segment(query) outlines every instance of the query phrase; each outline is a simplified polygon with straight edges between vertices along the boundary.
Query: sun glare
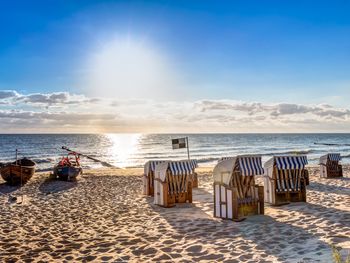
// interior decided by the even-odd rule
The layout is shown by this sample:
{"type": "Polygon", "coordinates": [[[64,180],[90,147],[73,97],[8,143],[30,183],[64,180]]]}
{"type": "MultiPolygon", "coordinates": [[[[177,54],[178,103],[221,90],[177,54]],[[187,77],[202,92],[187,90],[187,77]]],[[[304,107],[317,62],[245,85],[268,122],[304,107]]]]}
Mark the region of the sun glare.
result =
{"type": "Polygon", "coordinates": [[[173,72],[170,69],[164,55],[153,47],[143,41],[138,41],[127,38],[118,38],[111,41],[107,41],[104,45],[100,46],[91,58],[88,82],[88,86],[91,94],[100,97],[108,97],[112,96],[119,99],[157,97],[166,91],[167,87],[174,84],[173,72]]]}
{"type": "Polygon", "coordinates": [[[105,135],[107,136],[111,143],[110,154],[110,159],[114,160],[114,163],[117,167],[124,168],[128,166],[132,166],[133,162],[132,158],[135,153],[136,153],[138,149],[139,141],[141,134],[109,134],[105,135]]]}

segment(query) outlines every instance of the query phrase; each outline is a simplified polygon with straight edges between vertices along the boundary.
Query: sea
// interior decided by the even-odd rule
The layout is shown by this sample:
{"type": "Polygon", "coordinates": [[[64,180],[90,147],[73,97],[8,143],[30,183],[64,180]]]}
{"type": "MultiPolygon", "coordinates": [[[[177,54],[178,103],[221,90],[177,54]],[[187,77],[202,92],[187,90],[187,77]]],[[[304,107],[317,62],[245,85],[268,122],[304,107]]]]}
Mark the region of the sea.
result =
{"type": "MultiPolygon", "coordinates": [[[[317,164],[320,156],[329,153],[340,153],[342,157],[342,163],[350,163],[350,134],[241,134],[134,134],[4,134],[0,135],[0,162],[4,163],[14,161],[16,157],[16,148],[18,153],[18,158],[29,158],[37,162],[37,170],[48,171],[68,152],[61,147],[65,146],[75,151],[92,157],[120,168],[137,167],[142,167],[147,160],[183,160],[188,158],[187,149],[172,149],[172,139],[188,137],[189,154],[191,159],[197,159],[199,166],[212,166],[222,157],[226,157],[244,154],[257,154],[262,155],[263,163],[275,155],[302,154],[307,156],[310,164],[317,164]],[[320,145],[322,144],[341,144],[339,145],[320,145]]],[[[96,162],[82,156],[81,163],[84,168],[101,168],[103,164],[96,162]]]]}

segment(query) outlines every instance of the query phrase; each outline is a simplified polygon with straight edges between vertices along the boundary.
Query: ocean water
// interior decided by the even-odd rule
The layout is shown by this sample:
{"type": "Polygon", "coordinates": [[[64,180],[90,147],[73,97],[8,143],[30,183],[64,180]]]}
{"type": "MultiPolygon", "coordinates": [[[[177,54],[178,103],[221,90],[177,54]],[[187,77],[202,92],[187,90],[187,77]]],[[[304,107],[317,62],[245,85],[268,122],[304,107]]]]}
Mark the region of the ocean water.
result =
{"type": "MultiPolygon", "coordinates": [[[[18,149],[19,157],[25,157],[33,159],[38,165],[38,170],[50,170],[66,152],[60,148],[66,146],[72,149],[99,159],[121,168],[132,167],[142,167],[147,160],[169,159],[178,160],[187,158],[187,149],[172,150],[171,139],[188,136],[191,159],[197,159],[201,167],[215,164],[219,158],[226,156],[233,156],[239,154],[261,154],[264,162],[274,155],[279,155],[299,153],[306,154],[310,163],[316,164],[320,156],[328,152],[336,152],[341,153],[344,163],[350,163],[350,146],[332,146],[316,145],[315,142],[322,143],[350,144],[350,134],[29,134],[15,135],[5,134],[0,136],[0,162],[6,162],[15,160],[15,149],[18,149]]],[[[101,163],[96,163],[83,157],[81,161],[84,168],[96,168],[101,167],[101,163]]]]}

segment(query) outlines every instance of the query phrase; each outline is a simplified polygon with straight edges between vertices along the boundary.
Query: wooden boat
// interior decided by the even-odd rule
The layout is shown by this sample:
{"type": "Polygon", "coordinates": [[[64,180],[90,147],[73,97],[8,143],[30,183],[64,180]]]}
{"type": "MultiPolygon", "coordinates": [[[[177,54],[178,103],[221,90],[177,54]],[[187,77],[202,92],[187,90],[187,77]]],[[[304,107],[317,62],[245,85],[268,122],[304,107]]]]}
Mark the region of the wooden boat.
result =
{"type": "Polygon", "coordinates": [[[34,174],[35,172],[35,166],[36,166],[35,162],[29,159],[23,158],[12,163],[4,164],[1,166],[0,170],[2,178],[9,184],[12,185],[17,185],[24,184],[29,181],[34,174]]]}
{"type": "Polygon", "coordinates": [[[76,179],[76,177],[82,173],[82,167],[80,166],[79,159],[80,159],[78,154],[74,152],[69,152],[71,153],[68,153],[67,157],[63,157],[60,161],[54,168],[54,175],[55,177],[65,181],[72,181],[76,179]]]}

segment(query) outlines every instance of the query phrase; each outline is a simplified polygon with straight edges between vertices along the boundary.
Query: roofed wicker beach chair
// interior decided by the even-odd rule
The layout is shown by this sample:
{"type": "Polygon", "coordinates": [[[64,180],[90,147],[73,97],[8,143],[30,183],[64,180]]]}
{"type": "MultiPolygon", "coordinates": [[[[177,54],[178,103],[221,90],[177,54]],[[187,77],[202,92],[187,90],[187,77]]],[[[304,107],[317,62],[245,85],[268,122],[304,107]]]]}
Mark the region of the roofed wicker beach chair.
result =
{"type": "Polygon", "coordinates": [[[245,216],[255,214],[264,214],[264,205],[263,186],[259,186],[255,184],[255,175],[262,175],[264,171],[262,165],[261,156],[238,156],[221,160],[215,167],[213,171],[214,183],[214,216],[225,219],[238,220],[245,216]]]}
{"type": "Polygon", "coordinates": [[[192,177],[194,170],[189,161],[167,161],[158,164],[155,166],[154,177],[154,203],[161,206],[166,207],[171,207],[175,205],[175,203],[185,203],[187,202],[192,203],[192,177]]]}
{"type": "Polygon", "coordinates": [[[146,162],[144,166],[143,185],[143,193],[144,195],[153,196],[154,194],[154,174],[155,166],[160,163],[162,162],[166,162],[163,160],[158,160],[156,161],[150,161],[146,162]]]}
{"type": "Polygon", "coordinates": [[[307,156],[275,156],[265,163],[264,168],[265,172],[264,181],[264,194],[265,202],[275,205],[280,205],[292,202],[306,202],[306,181],[308,177],[308,172],[305,168],[307,161],[307,156]]]}
{"type": "Polygon", "coordinates": [[[330,178],[341,177],[343,176],[342,165],[338,164],[341,159],[341,157],[339,153],[330,153],[320,157],[320,174],[321,178],[330,178]]]}

